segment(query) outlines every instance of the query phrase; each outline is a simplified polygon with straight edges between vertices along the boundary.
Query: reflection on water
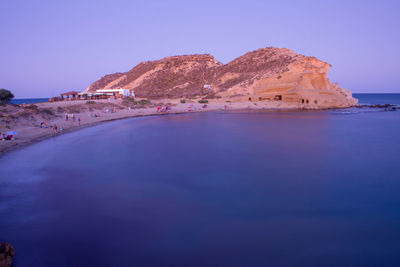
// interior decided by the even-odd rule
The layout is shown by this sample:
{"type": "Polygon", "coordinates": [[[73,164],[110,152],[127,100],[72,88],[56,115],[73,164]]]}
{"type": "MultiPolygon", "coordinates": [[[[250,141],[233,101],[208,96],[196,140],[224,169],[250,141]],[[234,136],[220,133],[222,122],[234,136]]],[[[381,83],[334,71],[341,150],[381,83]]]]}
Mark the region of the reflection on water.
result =
{"type": "Polygon", "coordinates": [[[341,115],[334,111],[317,112],[211,113],[138,118],[112,122],[61,136],[0,157],[0,239],[9,241],[14,244],[17,254],[15,266],[287,266],[400,265],[400,231],[400,178],[399,155],[400,112],[378,112],[341,115]]]}

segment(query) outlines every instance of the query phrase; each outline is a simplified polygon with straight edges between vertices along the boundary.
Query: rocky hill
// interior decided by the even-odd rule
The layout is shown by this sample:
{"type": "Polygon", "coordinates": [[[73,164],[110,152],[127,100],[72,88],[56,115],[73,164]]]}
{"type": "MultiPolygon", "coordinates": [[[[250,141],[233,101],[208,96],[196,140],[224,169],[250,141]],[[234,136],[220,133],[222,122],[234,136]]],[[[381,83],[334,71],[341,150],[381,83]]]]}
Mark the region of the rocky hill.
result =
{"type": "Polygon", "coordinates": [[[357,105],[357,100],[353,98],[350,91],[330,82],[328,78],[329,64],[312,57],[303,56],[288,49],[283,49],[268,47],[249,52],[225,65],[219,62],[212,55],[191,55],[168,57],[160,60],[141,63],[126,73],[118,73],[107,75],[92,84],[87,88],[87,92],[94,92],[99,89],[122,88],[134,89],[137,97],[154,98],[211,98],[234,101],[279,101],[297,103],[301,105],[317,108],[344,107],[357,105]]]}

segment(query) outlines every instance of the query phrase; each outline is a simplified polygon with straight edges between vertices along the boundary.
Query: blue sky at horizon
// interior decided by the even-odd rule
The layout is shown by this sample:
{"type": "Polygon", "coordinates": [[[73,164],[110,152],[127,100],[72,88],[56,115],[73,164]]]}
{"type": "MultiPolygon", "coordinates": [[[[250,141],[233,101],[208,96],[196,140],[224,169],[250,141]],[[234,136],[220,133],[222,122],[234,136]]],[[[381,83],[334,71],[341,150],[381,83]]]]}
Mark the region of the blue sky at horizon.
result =
{"type": "Polygon", "coordinates": [[[91,83],[106,74],[127,71],[142,61],[159,59],[168,56],[185,54],[206,53],[212,54],[217,60],[226,63],[247,52],[263,47],[286,47],[305,55],[314,56],[331,64],[330,79],[355,93],[400,93],[400,79],[397,73],[400,68],[400,35],[397,30],[400,25],[400,1],[389,0],[375,1],[312,0],[294,1],[284,0],[262,1],[250,0],[244,1],[206,0],[193,2],[177,0],[151,1],[146,2],[122,0],[108,1],[103,0],[61,1],[42,0],[32,1],[1,1],[0,32],[0,87],[12,90],[17,98],[50,97],[69,90],[83,90],[91,83]]]}

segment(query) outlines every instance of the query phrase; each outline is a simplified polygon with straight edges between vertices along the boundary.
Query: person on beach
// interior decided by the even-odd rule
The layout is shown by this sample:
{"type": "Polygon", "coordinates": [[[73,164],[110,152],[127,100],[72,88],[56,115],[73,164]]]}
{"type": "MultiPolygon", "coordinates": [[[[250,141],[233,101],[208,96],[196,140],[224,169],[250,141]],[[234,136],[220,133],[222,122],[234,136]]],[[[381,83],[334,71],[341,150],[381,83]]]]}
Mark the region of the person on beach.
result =
{"type": "Polygon", "coordinates": [[[13,137],[13,135],[7,135],[3,134],[2,140],[4,141],[5,140],[15,140],[13,137]]]}
{"type": "Polygon", "coordinates": [[[78,120],[78,124],[80,127],[81,122],[81,118],[79,116],[78,120]]]}
{"type": "Polygon", "coordinates": [[[68,117],[70,117],[67,115],[70,115],[66,113],[65,116],[65,120],[68,121],[68,117]]]}
{"type": "Polygon", "coordinates": [[[75,120],[76,119],[74,114],[72,114],[72,118],[74,122],[75,120]]]}

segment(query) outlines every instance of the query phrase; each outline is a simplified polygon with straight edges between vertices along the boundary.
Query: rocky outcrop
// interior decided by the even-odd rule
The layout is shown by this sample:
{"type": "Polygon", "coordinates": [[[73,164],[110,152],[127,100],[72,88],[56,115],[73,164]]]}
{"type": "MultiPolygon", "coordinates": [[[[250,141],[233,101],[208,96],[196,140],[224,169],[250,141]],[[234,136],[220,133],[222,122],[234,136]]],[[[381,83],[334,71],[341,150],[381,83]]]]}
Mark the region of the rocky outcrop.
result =
{"type": "Polygon", "coordinates": [[[12,245],[8,243],[1,243],[0,241],[0,267],[10,267],[12,264],[13,259],[15,254],[14,249],[12,245]]]}
{"type": "Polygon", "coordinates": [[[270,47],[249,52],[225,65],[217,61],[210,55],[195,55],[168,57],[161,60],[141,63],[126,73],[118,73],[105,76],[88,87],[87,91],[92,92],[98,89],[121,88],[135,89],[136,96],[150,98],[191,98],[195,97],[228,99],[232,101],[281,101],[295,104],[300,107],[311,108],[329,108],[354,106],[359,103],[352,95],[350,91],[330,82],[328,78],[328,72],[331,65],[312,57],[303,56],[288,49],[282,49],[270,47]]]}

